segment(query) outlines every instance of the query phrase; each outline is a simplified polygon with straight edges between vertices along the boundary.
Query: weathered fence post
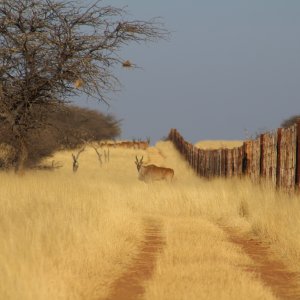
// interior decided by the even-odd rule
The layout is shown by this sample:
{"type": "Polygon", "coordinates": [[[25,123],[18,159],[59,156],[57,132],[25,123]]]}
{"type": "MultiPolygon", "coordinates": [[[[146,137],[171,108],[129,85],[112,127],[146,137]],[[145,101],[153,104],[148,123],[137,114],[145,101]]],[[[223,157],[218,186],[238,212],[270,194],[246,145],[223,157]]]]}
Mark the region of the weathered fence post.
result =
{"type": "Polygon", "coordinates": [[[297,190],[299,190],[300,188],[300,119],[297,123],[297,142],[296,147],[297,151],[296,156],[296,170],[295,185],[297,190]]]}
{"type": "Polygon", "coordinates": [[[265,177],[266,175],[264,165],[265,156],[264,153],[264,136],[262,133],[260,136],[260,176],[265,177]]]}
{"type": "Polygon", "coordinates": [[[276,176],[276,186],[278,187],[280,186],[281,172],[281,146],[282,132],[282,128],[279,128],[277,131],[277,159],[276,176]]]}
{"type": "Polygon", "coordinates": [[[279,167],[277,168],[279,177],[277,179],[277,186],[286,190],[290,190],[295,188],[296,178],[297,144],[297,127],[298,126],[294,125],[290,127],[280,130],[280,137],[279,150],[278,148],[279,153],[278,157],[279,161],[279,167]]]}

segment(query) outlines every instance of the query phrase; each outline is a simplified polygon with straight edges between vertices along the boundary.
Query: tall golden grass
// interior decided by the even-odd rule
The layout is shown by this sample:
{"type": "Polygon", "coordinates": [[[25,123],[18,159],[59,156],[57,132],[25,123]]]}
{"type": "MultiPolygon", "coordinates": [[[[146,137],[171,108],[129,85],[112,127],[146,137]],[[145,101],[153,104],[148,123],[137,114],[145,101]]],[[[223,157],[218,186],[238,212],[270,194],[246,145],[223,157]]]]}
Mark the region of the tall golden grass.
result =
{"type": "Polygon", "coordinates": [[[126,199],[131,196],[118,187],[118,184],[127,185],[127,179],[119,173],[113,162],[109,166],[99,167],[97,158],[87,152],[77,174],[72,174],[71,153],[60,153],[56,156],[65,163],[65,167],[55,172],[33,171],[20,178],[8,173],[1,173],[0,210],[0,299],[100,299],[105,298],[109,291],[109,283],[125,269],[137,252],[142,235],[142,228],[139,224],[140,220],[132,213],[126,199]],[[109,171],[114,169],[113,174],[109,171]]]}
{"type": "Polygon", "coordinates": [[[157,265],[152,278],[145,285],[145,299],[277,299],[256,275],[245,271],[245,266],[255,263],[238,247],[229,242],[227,234],[221,229],[223,225],[234,227],[245,233],[254,233],[271,246],[277,259],[283,260],[290,270],[299,271],[300,245],[300,220],[298,214],[300,207],[299,196],[276,192],[266,184],[254,186],[250,181],[234,179],[230,180],[218,179],[209,181],[198,178],[182,159],[170,142],[160,142],[146,151],[130,149],[110,149],[110,163],[99,164],[94,150],[89,148],[80,155],[78,173],[72,174],[72,158],[70,152],[59,152],[53,159],[64,162],[64,167],[53,172],[31,171],[20,178],[10,173],[0,173],[1,187],[0,196],[0,299],[105,299],[113,283],[134,259],[138,252],[143,236],[143,218],[150,216],[161,221],[166,244],[162,252],[157,259],[157,265]],[[149,184],[139,181],[134,161],[136,155],[145,157],[148,162],[175,169],[175,178],[172,183],[160,182],[149,184]]]}

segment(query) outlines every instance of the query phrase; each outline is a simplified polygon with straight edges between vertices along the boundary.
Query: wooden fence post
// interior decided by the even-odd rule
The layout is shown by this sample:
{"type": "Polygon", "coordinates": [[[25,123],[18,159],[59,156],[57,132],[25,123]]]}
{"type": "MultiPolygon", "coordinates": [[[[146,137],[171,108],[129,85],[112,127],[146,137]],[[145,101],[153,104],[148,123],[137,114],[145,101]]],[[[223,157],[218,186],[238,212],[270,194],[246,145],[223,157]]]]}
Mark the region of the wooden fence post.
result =
{"type": "Polygon", "coordinates": [[[224,149],[224,176],[227,177],[228,175],[228,149],[226,149],[228,148],[224,149]]]}
{"type": "Polygon", "coordinates": [[[276,175],[276,186],[279,187],[281,183],[281,144],[282,132],[282,128],[279,128],[277,131],[277,158],[276,175]]]}
{"type": "Polygon", "coordinates": [[[262,133],[260,136],[260,176],[265,177],[266,175],[264,165],[265,165],[265,161],[263,160],[265,160],[264,149],[264,136],[262,133]]]}
{"type": "Polygon", "coordinates": [[[297,141],[296,150],[297,148],[296,157],[296,169],[295,186],[298,191],[300,188],[300,120],[298,120],[297,125],[297,141]]]}
{"type": "Polygon", "coordinates": [[[243,146],[242,146],[238,148],[238,174],[236,174],[240,177],[242,177],[243,171],[243,146]]]}
{"type": "Polygon", "coordinates": [[[242,149],[242,174],[245,175],[247,171],[247,157],[246,146],[246,142],[243,142],[242,149]]]}

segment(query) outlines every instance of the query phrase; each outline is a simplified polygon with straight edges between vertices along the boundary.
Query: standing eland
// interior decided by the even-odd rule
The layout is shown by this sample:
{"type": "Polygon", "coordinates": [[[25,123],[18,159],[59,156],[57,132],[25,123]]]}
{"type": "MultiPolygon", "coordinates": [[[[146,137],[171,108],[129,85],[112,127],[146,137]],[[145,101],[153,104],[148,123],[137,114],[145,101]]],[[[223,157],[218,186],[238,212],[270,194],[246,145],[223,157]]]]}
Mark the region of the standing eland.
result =
{"type": "Polygon", "coordinates": [[[155,165],[150,165],[144,166],[143,163],[143,157],[139,160],[136,155],[136,159],[135,164],[136,164],[139,175],[138,179],[147,182],[149,181],[164,180],[171,182],[174,176],[174,170],[170,168],[159,167],[155,165]]]}

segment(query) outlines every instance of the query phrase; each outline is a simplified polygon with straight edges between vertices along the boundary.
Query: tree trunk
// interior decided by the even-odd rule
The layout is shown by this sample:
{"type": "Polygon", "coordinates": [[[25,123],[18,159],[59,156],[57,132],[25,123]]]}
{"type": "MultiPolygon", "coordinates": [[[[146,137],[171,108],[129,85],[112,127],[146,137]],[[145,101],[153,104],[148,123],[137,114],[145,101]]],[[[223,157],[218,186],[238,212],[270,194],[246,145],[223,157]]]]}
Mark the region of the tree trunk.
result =
{"type": "Polygon", "coordinates": [[[18,175],[23,175],[25,171],[25,168],[28,157],[28,148],[26,143],[22,138],[19,142],[19,147],[17,155],[17,161],[15,169],[15,173],[20,174],[18,175]]]}

